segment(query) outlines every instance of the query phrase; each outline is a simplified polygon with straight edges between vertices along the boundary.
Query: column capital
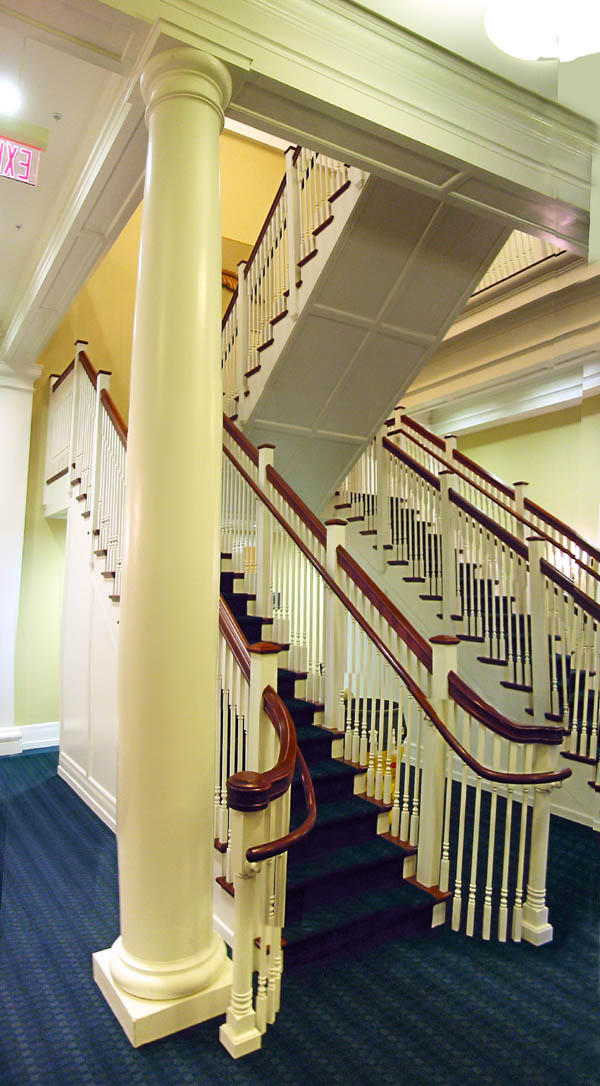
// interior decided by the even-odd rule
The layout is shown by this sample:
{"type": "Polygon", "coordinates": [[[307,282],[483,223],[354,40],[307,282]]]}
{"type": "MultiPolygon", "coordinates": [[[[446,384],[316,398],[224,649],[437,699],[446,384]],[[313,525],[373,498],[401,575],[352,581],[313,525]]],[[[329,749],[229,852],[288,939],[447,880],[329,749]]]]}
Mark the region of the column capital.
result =
{"type": "Polygon", "coordinates": [[[150,59],[143,70],[140,83],[142,95],[147,106],[146,122],[158,104],[168,99],[183,97],[197,99],[211,106],[218,114],[221,126],[224,122],[224,112],[231,98],[232,84],[230,73],[220,60],[208,54],[190,47],[178,47],[157,54],[150,59]]]}

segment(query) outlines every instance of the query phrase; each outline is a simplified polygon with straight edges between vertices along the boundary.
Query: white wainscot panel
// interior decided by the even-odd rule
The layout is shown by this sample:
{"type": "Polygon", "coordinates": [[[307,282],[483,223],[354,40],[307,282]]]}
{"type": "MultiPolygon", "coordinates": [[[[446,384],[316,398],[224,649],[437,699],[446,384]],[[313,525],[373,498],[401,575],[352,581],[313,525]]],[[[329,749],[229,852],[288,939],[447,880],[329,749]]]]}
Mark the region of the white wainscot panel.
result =
{"type": "Polygon", "coordinates": [[[106,582],[96,573],[94,577],[94,592],[91,628],[90,695],[90,744],[89,777],[114,799],[116,795],[117,737],[117,677],[118,625],[119,605],[109,600],[106,582]]]}
{"type": "Polygon", "coordinates": [[[89,746],[89,684],[90,626],[92,603],[92,581],[89,562],[90,540],[86,524],[72,504],[68,516],[61,663],[61,731],[60,750],[86,774],[88,770],[89,746]]]}

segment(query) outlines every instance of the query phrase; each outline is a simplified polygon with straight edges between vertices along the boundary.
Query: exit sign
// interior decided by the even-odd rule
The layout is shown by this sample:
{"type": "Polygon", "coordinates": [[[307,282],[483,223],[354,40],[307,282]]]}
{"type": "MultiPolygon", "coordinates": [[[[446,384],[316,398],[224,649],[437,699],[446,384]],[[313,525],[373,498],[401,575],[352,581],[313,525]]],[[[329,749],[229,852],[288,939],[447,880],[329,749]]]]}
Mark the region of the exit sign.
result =
{"type": "Polygon", "coordinates": [[[40,152],[38,148],[17,142],[6,137],[0,136],[0,176],[8,179],[35,186],[37,185],[40,156],[40,152]]]}

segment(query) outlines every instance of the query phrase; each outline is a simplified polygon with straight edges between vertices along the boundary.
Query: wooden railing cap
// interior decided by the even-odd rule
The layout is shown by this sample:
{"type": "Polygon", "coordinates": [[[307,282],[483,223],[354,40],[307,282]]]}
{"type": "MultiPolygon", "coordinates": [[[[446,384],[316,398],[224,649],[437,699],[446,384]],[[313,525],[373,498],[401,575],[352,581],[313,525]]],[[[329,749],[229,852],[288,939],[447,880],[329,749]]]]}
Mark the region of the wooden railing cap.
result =
{"type": "Polygon", "coordinates": [[[248,650],[251,655],[262,655],[275,654],[281,651],[282,647],[280,644],[271,642],[257,642],[248,645],[248,650]]]}
{"type": "Polygon", "coordinates": [[[440,635],[435,635],[429,638],[430,643],[436,645],[457,645],[461,643],[459,638],[453,635],[439,634],[440,635]]]}
{"type": "Polygon", "coordinates": [[[333,526],[347,526],[347,521],[343,519],[339,518],[332,518],[324,522],[326,527],[333,526]]]}

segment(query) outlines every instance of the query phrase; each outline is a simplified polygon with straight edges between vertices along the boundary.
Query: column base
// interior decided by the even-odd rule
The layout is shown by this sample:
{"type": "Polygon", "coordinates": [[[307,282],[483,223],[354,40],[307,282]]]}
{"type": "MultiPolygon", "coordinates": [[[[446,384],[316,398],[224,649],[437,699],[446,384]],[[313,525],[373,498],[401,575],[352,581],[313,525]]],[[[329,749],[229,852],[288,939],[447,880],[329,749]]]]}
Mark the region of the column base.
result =
{"type": "Polygon", "coordinates": [[[149,1000],[130,995],[118,986],[113,979],[110,966],[111,948],[93,954],[93,977],[133,1047],[137,1047],[225,1013],[229,1004],[232,975],[232,962],[226,958],[216,979],[200,992],[179,998],[167,1000],[149,1000]]]}
{"type": "Polygon", "coordinates": [[[521,932],[521,936],[523,940],[528,942],[535,946],[540,946],[552,941],[553,937],[553,927],[548,921],[548,909],[545,907],[540,909],[530,908],[525,904],[523,908],[523,912],[521,932]]]}
{"type": "Polygon", "coordinates": [[[20,728],[19,727],[0,727],[0,757],[22,753],[23,747],[23,740],[20,728]]]}

